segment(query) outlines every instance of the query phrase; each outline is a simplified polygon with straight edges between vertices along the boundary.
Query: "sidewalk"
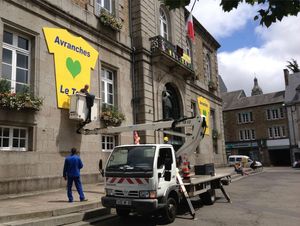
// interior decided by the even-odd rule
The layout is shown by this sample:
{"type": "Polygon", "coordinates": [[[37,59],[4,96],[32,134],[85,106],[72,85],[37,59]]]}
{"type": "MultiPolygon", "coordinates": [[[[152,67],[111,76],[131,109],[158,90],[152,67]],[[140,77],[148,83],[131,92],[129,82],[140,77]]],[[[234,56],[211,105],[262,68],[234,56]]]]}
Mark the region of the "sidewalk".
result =
{"type": "MultiPolygon", "coordinates": [[[[10,221],[36,217],[48,217],[62,215],[65,211],[66,213],[77,212],[83,210],[101,207],[101,197],[105,195],[104,190],[104,183],[100,183],[96,184],[84,184],[83,188],[85,195],[88,200],[89,201],[81,202],[80,203],[77,191],[73,189],[74,202],[69,204],[65,188],[53,190],[14,195],[4,195],[0,196],[0,223],[10,221]]],[[[231,174],[233,178],[242,177],[236,174],[233,170],[233,168],[228,167],[226,168],[217,168],[215,172],[222,172],[231,174]]],[[[75,189],[75,186],[72,188],[75,189]]]]}
{"type": "MultiPolygon", "coordinates": [[[[38,217],[48,217],[62,215],[65,211],[66,213],[77,212],[83,210],[101,207],[101,198],[104,194],[104,186],[101,182],[97,184],[84,184],[83,187],[85,195],[88,201],[80,202],[78,194],[76,190],[73,190],[74,202],[69,204],[67,196],[66,189],[60,189],[45,191],[38,192],[26,193],[15,195],[0,195],[0,224],[3,222],[12,221],[29,218],[38,217]]],[[[75,186],[72,187],[75,189],[75,186]]]]}

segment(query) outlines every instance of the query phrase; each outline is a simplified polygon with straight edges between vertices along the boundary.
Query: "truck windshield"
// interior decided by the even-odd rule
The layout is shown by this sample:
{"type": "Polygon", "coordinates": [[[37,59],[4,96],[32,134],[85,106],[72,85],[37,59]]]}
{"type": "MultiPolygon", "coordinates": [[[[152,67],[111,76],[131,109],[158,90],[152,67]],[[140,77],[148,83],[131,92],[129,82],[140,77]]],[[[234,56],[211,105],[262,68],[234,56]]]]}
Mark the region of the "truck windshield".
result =
{"type": "Polygon", "coordinates": [[[108,161],[107,169],[105,170],[122,171],[152,171],[153,165],[153,161],[155,153],[155,146],[129,146],[125,147],[121,147],[115,148],[108,161]]]}

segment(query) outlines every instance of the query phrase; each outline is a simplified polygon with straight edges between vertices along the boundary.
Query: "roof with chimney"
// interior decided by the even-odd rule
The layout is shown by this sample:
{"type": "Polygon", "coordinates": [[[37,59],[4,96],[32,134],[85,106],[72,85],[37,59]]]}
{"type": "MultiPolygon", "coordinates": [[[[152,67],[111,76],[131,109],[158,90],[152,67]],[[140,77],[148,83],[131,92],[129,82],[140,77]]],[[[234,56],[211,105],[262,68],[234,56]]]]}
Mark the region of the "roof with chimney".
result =
{"type": "Polygon", "coordinates": [[[252,96],[248,97],[246,96],[244,91],[242,90],[237,90],[239,91],[235,91],[222,94],[223,104],[223,111],[228,111],[232,110],[241,109],[259,106],[266,105],[276,104],[279,103],[283,103],[285,99],[285,91],[272,92],[272,93],[257,95],[252,96]]]}
{"type": "Polygon", "coordinates": [[[296,73],[287,75],[286,88],[285,104],[292,104],[299,103],[300,101],[300,72],[298,72],[296,73]]]}

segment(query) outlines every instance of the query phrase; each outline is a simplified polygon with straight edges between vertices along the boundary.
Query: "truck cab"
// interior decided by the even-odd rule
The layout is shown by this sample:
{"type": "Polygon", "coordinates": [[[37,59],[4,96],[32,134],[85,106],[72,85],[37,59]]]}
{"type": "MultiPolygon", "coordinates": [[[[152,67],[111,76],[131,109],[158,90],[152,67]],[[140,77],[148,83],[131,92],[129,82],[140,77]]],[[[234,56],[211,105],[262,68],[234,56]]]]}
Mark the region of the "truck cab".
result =
{"type": "Polygon", "coordinates": [[[176,162],[175,153],[172,145],[166,144],[141,144],[139,145],[124,145],[115,147],[106,164],[104,172],[105,180],[106,196],[101,198],[103,206],[110,208],[116,208],[117,214],[121,216],[128,215],[132,210],[141,214],[147,214],[152,213],[160,209],[165,212],[165,216],[170,223],[175,220],[177,204],[179,201],[179,187],[176,181],[176,162]]]}

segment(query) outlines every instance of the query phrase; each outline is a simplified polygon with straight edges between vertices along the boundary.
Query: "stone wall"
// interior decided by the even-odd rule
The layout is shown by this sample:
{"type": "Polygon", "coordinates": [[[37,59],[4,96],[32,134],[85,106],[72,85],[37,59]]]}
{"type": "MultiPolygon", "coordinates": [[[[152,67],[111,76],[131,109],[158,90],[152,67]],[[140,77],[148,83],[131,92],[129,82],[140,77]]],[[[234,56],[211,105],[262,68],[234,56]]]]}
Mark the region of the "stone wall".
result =
{"type": "Polygon", "coordinates": [[[72,0],[72,2],[76,4],[85,9],[86,9],[86,7],[90,0],[72,0]]]}
{"type": "MultiPolygon", "coordinates": [[[[3,30],[7,29],[20,32],[30,38],[32,45],[31,77],[34,94],[44,99],[40,112],[24,111],[0,110],[0,125],[24,127],[30,129],[30,134],[28,151],[0,151],[0,194],[11,193],[17,193],[27,191],[49,189],[65,186],[65,182],[62,179],[62,173],[65,156],[69,154],[70,147],[75,147],[80,150],[80,155],[84,165],[82,172],[82,179],[85,183],[98,182],[103,180],[98,171],[98,159],[106,160],[109,154],[101,150],[101,135],[87,136],[77,134],[78,122],[70,120],[68,109],[57,109],[54,59],[53,54],[49,53],[42,29],[46,27],[61,28],[66,29],[73,34],[81,37],[85,40],[99,52],[99,58],[94,69],[91,73],[91,93],[100,96],[100,73],[102,66],[115,71],[118,94],[116,100],[121,111],[125,113],[128,125],[132,123],[132,114],[131,101],[132,97],[131,66],[131,53],[128,23],[128,9],[119,9],[124,11],[123,19],[127,21],[120,32],[114,31],[107,27],[100,27],[99,19],[94,13],[94,9],[85,10],[81,6],[74,4],[72,0],[56,1],[12,1],[0,0],[0,12],[2,20],[0,22],[0,45],[2,46],[3,30]]],[[[127,143],[132,142],[131,134],[125,134],[119,138],[120,142],[127,143]]],[[[97,121],[90,124],[90,128],[99,127],[101,122],[97,121]]],[[[122,1],[123,7],[128,5],[128,1],[122,1]]],[[[0,62],[2,62],[2,48],[0,49],[0,62]]],[[[89,7],[94,6],[89,3],[89,7]]]]}

